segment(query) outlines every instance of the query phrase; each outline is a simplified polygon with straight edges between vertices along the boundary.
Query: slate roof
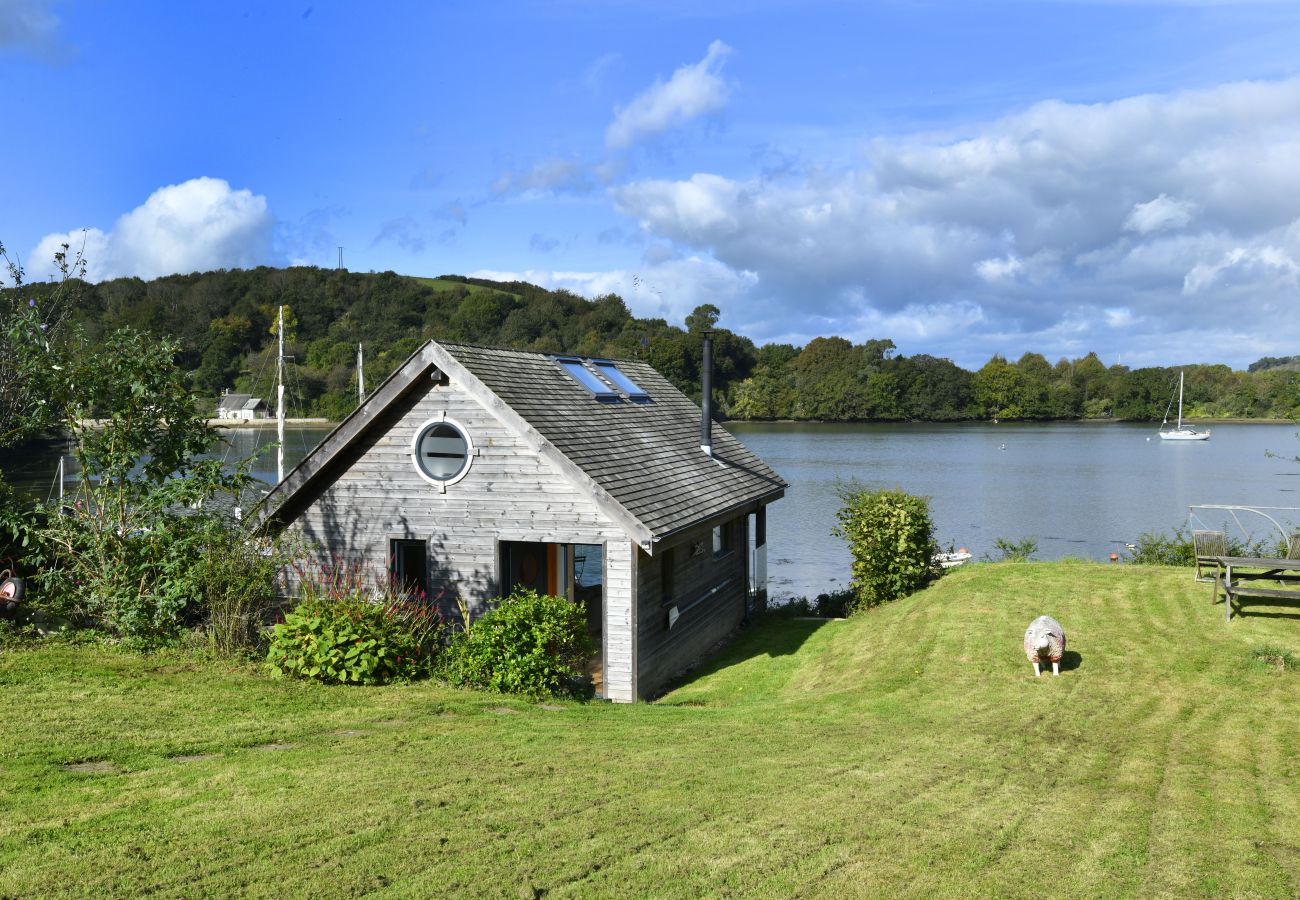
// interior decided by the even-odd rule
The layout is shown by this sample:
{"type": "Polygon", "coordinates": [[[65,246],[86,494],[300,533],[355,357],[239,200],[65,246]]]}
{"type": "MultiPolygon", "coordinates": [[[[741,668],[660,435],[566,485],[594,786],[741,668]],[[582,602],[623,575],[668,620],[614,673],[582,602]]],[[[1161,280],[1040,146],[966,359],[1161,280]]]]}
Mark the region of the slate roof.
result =
{"type": "Polygon", "coordinates": [[[220,398],[217,408],[229,410],[255,410],[260,406],[264,405],[262,399],[253,397],[249,395],[228,393],[220,398]]]}
{"type": "Polygon", "coordinates": [[[787,483],[743,444],[716,423],[712,430],[713,459],[700,450],[700,409],[646,362],[617,359],[617,366],[650,396],[648,401],[630,401],[624,394],[617,402],[601,402],[564,372],[549,355],[526,351],[441,342],[441,346],[651,531],[655,539],[761,499],[772,500],[782,495],[787,483]]]}
{"type": "Polygon", "coordinates": [[[334,464],[345,464],[346,450],[383,418],[381,414],[395,403],[444,356],[462,368],[582,474],[600,492],[604,492],[654,540],[749,505],[779,499],[788,485],[772,469],[717,423],[712,427],[712,458],[700,451],[700,409],[649,365],[640,361],[617,360],[618,368],[648,394],[648,400],[634,401],[621,393],[614,402],[598,400],[546,354],[527,351],[431,341],[418,350],[269,493],[257,514],[263,522],[307,496],[297,496],[334,464]]]}

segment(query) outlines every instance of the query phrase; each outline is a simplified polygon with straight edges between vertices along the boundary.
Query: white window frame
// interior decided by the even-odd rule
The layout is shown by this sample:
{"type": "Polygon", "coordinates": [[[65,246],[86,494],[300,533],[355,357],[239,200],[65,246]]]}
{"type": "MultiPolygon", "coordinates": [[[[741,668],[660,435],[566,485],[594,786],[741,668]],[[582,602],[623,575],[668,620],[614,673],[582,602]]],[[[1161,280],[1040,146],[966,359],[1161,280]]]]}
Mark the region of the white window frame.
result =
{"type": "Polygon", "coordinates": [[[459,421],[446,416],[444,411],[438,416],[425,421],[416,428],[412,439],[410,452],[414,469],[418,476],[427,483],[439,488],[441,493],[445,493],[448,486],[456,484],[468,474],[472,466],[473,460],[478,454],[478,450],[475,446],[470,431],[459,421]],[[428,428],[442,424],[450,425],[458,431],[466,442],[466,453],[464,465],[457,474],[448,479],[442,480],[430,476],[421,465],[419,457],[419,441],[428,428]]]}

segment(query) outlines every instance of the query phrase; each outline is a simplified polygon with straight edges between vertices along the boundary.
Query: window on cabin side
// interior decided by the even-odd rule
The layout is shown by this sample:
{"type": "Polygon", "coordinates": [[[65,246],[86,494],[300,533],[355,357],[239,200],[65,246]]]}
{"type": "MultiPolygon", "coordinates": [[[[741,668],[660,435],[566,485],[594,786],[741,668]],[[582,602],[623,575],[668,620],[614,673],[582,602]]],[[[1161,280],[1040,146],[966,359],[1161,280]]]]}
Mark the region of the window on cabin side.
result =
{"type": "Polygon", "coordinates": [[[420,434],[416,442],[416,462],[423,474],[436,481],[450,481],[462,473],[468,464],[468,442],[465,436],[456,426],[444,421],[430,424],[420,434]]]}
{"type": "Polygon", "coordinates": [[[717,558],[732,552],[734,548],[733,523],[729,522],[713,527],[713,556],[717,558]]]}
{"type": "Polygon", "coordinates": [[[422,601],[428,597],[428,563],[426,542],[422,540],[395,539],[390,541],[390,562],[393,587],[398,591],[422,601]]]}

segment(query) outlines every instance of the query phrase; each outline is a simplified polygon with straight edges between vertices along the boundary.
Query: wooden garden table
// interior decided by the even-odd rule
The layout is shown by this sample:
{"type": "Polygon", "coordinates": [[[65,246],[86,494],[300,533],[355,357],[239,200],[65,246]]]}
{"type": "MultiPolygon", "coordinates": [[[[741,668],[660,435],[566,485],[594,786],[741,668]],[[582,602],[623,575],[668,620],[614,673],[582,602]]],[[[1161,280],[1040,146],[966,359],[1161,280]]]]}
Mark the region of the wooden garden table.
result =
{"type": "Polygon", "coordinates": [[[1216,599],[1219,585],[1224,590],[1226,622],[1231,620],[1233,599],[1247,596],[1289,599],[1300,601],[1300,559],[1222,556],[1214,558],[1220,566],[1215,592],[1216,599]],[[1265,581],[1274,583],[1268,587],[1261,585],[1265,581]]]}

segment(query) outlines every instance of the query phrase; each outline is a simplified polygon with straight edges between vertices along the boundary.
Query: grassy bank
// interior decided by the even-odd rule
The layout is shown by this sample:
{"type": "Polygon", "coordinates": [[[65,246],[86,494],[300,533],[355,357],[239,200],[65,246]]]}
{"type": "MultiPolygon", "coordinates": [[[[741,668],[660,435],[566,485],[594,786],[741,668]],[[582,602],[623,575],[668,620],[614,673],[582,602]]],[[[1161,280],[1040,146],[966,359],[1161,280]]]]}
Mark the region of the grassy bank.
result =
{"type": "Polygon", "coordinates": [[[139,657],[90,647],[58,646],[0,654],[0,894],[349,895],[379,889],[395,895],[621,895],[1294,896],[1300,889],[1300,676],[1257,652],[1265,646],[1300,654],[1300,607],[1254,608],[1230,626],[1187,570],[1064,563],[977,566],[949,577],[930,590],[857,619],[832,623],[775,621],[750,631],[721,661],[655,705],[532,704],[425,684],[369,689],[332,688],[270,680],[257,671],[174,656],[139,657]],[[1062,677],[1035,679],[1019,647],[1025,624],[1044,611],[1064,622],[1074,652],[1062,677]]]}

